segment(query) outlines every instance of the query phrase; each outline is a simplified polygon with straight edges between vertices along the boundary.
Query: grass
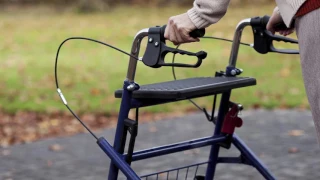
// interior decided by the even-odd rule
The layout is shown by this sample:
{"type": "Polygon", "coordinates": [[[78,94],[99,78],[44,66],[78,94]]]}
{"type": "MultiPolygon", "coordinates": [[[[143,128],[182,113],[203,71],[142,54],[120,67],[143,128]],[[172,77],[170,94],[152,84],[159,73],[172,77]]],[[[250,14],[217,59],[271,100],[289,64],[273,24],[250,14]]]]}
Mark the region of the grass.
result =
{"type": "MultiPolygon", "coordinates": [[[[141,29],[152,26],[166,24],[168,18],[172,15],[185,12],[186,8],[170,7],[162,8],[118,7],[107,13],[79,14],[71,12],[56,13],[49,10],[42,11],[38,9],[34,10],[8,11],[0,13],[0,85],[0,109],[5,112],[14,113],[21,111],[32,111],[49,113],[68,110],[62,104],[55,90],[54,67],[54,61],[57,48],[64,39],[74,36],[80,36],[92,38],[103,41],[129,52],[134,35],[141,29]]],[[[125,77],[128,61],[128,57],[109,48],[89,42],[74,40],[66,43],[61,52],[58,67],[60,87],[67,99],[70,106],[77,112],[103,112],[107,113],[118,112],[120,100],[114,98],[114,91],[120,88],[125,77]]],[[[247,108],[253,107],[272,108],[293,108],[297,107],[308,108],[308,104],[303,84],[299,59],[298,55],[285,55],[273,54],[261,55],[248,47],[241,47],[239,54],[238,67],[244,69],[243,76],[256,77],[258,84],[254,86],[235,90],[231,99],[241,103],[247,108]]],[[[182,78],[198,76],[211,76],[217,71],[224,70],[229,58],[231,43],[204,39],[199,43],[182,45],[181,49],[192,51],[204,50],[209,53],[207,58],[199,69],[176,69],[177,77],[182,78]]],[[[205,35],[223,37],[232,39],[235,27],[241,19],[272,13],[273,5],[264,6],[259,9],[253,6],[238,7],[232,6],[224,18],[218,23],[208,28],[205,35]]],[[[136,81],[141,84],[172,80],[171,68],[150,69],[139,63],[136,81]]],[[[184,101],[176,103],[146,108],[146,111],[158,112],[173,111],[194,107],[189,103],[184,101]]],[[[252,31],[248,27],[244,32],[242,42],[252,42],[252,31]]],[[[208,108],[211,104],[211,98],[201,98],[195,101],[208,108]]],[[[177,61],[182,61],[186,57],[177,57],[177,61]]]]}

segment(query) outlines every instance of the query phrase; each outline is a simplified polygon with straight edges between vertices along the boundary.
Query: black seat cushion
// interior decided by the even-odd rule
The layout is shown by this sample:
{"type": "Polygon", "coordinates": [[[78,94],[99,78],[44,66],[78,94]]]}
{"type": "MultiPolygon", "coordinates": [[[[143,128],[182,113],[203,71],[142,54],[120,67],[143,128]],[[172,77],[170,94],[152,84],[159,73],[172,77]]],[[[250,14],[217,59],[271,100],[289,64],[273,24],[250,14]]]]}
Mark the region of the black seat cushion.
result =
{"type": "MultiPolygon", "coordinates": [[[[133,98],[142,99],[174,99],[178,100],[206,96],[221,93],[228,90],[247,86],[256,85],[256,79],[248,77],[195,77],[197,78],[192,78],[177,80],[170,81],[158,83],[153,84],[141,85],[139,90],[133,92],[133,98]]],[[[122,98],[122,89],[115,92],[115,98],[122,98]]]]}

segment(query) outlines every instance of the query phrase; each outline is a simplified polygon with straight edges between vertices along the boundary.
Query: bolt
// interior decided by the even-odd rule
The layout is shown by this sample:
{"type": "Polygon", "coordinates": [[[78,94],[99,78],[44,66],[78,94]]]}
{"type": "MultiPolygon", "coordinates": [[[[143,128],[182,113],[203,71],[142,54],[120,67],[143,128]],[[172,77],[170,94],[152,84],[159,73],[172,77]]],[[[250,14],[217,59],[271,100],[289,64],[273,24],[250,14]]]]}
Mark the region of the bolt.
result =
{"type": "Polygon", "coordinates": [[[240,104],[238,104],[237,107],[239,111],[243,110],[243,106],[240,104]]]}
{"type": "Polygon", "coordinates": [[[127,86],[127,90],[131,91],[135,90],[135,85],[133,84],[129,84],[131,85],[127,86]]]}
{"type": "Polygon", "coordinates": [[[155,43],[156,48],[159,44],[158,42],[155,42],[155,43]]]}
{"type": "Polygon", "coordinates": [[[263,37],[263,33],[261,31],[260,36],[263,37]]]}
{"type": "Polygon", "coordinates": [[[153,42],[153,38],[149,38],[149,41],[150,43],[153,42]]]}
{"type": "Polygon", "coordinates": [[[236,70],[231,70],[231,75],[236,75],[236,70]]]}

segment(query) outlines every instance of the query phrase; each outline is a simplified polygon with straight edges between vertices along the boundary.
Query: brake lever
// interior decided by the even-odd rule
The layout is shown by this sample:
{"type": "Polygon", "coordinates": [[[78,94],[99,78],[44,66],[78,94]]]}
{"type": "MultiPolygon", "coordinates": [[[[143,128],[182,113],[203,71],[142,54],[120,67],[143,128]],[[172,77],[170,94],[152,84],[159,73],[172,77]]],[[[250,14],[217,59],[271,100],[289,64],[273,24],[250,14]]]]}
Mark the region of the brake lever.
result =
{"type": "Polygon", "coordinates": [[[266,30],[265,30],[264,34],[265,33],[267,37],[271,39],[271,41],[269,45],[269,50],[270,52],[274,52],[284,54],[299,54],[299,52],[298,50],[290,49],[278,49],[274,47],[273,42],[274,41],[283,42],[287,43],[298,44],[298,41],[294,39],[289,38],[282,36],[272,34],[270,31],[266,30]]]}
{"type": "Polygon", "coordinates": [[[173,48],[166,46],[165,40],[163,36],[164,32],[164,27],[157,26],[155,27],[149,28],[148,37],[148,42],[146,51],[142,59],[143,63],[149,67],[158,68],[162,66],[169,66],[194,68],[198,67],[202,64],[202,60],[206,58],[207,57],[207,53],[203,51],[200,51],[196,53],[194,53],[178,49],[173,48]],[[165,63],[165,56],[169,53],[185,55],[198,57],[197,58],[197,62],[194,64],[172,63],[165,63]]]}
{"type": "Polygon", "coordinates": [[[273,52],[285,54],[299,54],[299,50],[287,49],[276,49],[273,44],[273,41],[282,41],[288,43],[298,44],[298,41],[294,39],[289,38],[282,36],[272,34],[270,31],[266,30],[266,26],[269,20],[269,16],[266,16],[262,17],[256,17],[251,19],[251,24],[254,35],[254,46],[253,46],[256,51],[262,54],[265,54],[269,52],[273,52]]]}
{"type": "Polygon", "coordinates": [[[298,44],[298,40],[282,36],[272,34],[270,31],[266,30],[265,31],[264,33],[273,40],[280,42],[281,41],[286,42],[284,43],[289,43],[298,44]]]}
{"type": "Polygon", "coordinates": [[[202,64],[202,60],[206,58],[207,57],[207,53],[203,51],[198,51],[200,52],[194,53],[178,49],[169,47],[167,46],[162,42],[161,41],[162,45],[160,56],[160,61],[159,65],[164,66],[184,67],[198,67],[202,64]],[[183,55],[196,56],[198,59],[196,63],[192,65],[188,64],[178,63],[165,63],[164,59],[167,53],[179,54],[183,55]]]}
{"type": "Polygon", "coordinates": [[[299,54],[299,52],[298,50],[290,49],[278,49],[274,47],[273,42],[274,41],[283,42],[287,43],[298,44],[298,42],[297,40],[282,36],[272,34],[270,31],[266,30],[265,31],[264,33],[271,39],[271,41],[269,45],[269,50],[270,52],[274,52],[284,54],[299,54]]]}

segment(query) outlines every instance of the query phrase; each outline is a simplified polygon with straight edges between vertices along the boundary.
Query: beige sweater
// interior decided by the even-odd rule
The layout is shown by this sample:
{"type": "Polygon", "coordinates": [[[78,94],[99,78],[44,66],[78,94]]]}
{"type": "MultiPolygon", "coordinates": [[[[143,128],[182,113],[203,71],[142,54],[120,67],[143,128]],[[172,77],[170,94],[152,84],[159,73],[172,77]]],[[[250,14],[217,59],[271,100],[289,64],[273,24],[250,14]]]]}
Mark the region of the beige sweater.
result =
{"type": "MultiPolygon", "coordinates": [[[[198,29],[205,28],[217,22],[226,14],[228,6],[229,6],[230,0],[195,0],[193,4],[193,8],[192,8],[187,12],[191,20],[195,25],[198,29]]],[[[286,25],[289,27],[293,19],[295,14],[299,8],[306,0],[276,0],[281,15],[286,25]]]]}
{"type": "Polygon", "coordinates": [[[295,15],[301,6],[306,0],[276,0],[277,4],[279,8],[280,13],[283,19],[283,20],[287,26],[288,27],[290,27],[295,15]]]}

